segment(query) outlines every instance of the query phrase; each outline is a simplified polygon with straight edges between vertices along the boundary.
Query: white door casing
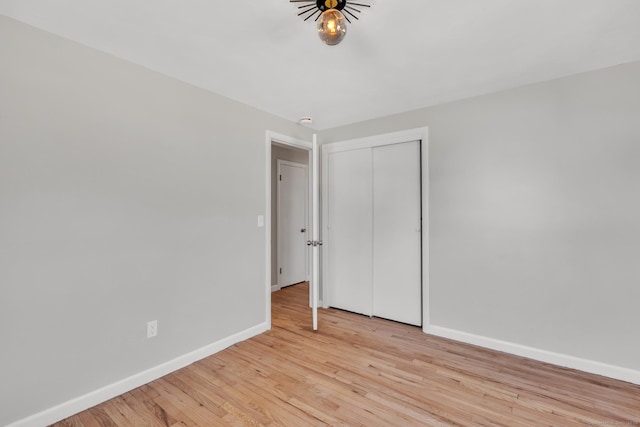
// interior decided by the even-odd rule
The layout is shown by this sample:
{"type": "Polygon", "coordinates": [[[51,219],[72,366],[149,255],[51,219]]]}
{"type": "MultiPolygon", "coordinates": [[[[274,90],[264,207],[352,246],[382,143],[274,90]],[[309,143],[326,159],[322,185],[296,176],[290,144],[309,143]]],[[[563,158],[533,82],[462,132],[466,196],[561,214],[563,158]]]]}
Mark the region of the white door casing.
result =
{"type": "Polygon", "coordinates": [[[277,238],[278,286],[282,287],[302,282],[307,279],[308,255],[308,249],[306,244],[308,232],[308,169],[306,165],[278,159],[277,164],[277,238]]]}

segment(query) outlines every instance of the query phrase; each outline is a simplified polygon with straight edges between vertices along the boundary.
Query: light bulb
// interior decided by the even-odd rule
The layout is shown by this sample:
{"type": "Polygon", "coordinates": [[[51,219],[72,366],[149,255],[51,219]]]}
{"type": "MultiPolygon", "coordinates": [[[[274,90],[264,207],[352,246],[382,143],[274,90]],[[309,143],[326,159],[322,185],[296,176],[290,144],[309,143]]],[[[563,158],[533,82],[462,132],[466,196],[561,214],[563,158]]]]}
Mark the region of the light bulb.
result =
{"type": "Polygon", "coordinates": [[[347,30],[346,25],[346,21],[341,12],[335,9],[327,9],[320,17],[318,23],[318,34],[321,40],[326,44],[331,45],[335,45],[341,42],[345,35],[347,30]]]}

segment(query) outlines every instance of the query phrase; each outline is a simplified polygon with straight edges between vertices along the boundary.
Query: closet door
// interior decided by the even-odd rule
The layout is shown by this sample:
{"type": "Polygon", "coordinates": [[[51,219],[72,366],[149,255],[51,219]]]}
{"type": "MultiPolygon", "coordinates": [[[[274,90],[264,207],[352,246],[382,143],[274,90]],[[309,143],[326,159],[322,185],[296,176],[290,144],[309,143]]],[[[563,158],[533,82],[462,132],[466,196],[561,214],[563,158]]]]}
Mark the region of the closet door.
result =
{"type": "Polygon", "coordinates": [[[419,326],[422,322],[421,269],[421,224],[420,141],[374,147],[373,152],[373,290],[373,315],[419,326]]]}
{"type": "Polygon", "coordinates": [[[328,171],[328,221],[327,228],[328,234],[327,245],[331,306],[371,316],[372,304],[372,217],[371,213],[372,201],[372,148],[355,150],[335,152],[328,155],[327,163],[328,171]]]}

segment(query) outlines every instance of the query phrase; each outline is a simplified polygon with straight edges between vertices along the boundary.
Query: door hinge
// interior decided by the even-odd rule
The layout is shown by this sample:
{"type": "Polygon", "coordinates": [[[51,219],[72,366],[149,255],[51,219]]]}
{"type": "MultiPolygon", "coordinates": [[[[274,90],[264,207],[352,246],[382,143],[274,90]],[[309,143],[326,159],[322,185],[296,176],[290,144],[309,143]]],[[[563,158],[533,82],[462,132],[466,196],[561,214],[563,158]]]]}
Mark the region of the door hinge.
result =
{"type": "Polygon", "coordinates": [[[279,180],[282,181],[282,174],[279,175],[279,180]]]}
{"type": "Polygon", "coordinates": [[[282,274],[282,268],[279,268],[279,273],[282,274]]]}

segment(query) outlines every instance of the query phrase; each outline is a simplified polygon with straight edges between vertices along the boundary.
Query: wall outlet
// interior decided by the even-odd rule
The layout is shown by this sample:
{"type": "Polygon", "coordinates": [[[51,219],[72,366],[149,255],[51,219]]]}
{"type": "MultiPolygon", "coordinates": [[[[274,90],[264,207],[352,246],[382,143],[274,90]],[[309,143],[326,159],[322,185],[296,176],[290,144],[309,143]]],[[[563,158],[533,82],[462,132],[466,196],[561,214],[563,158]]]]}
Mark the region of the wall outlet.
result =
{"type": "Polygon", "coordinates": [[[158,324],[157,320],[153,320],[155,321],[151,321],[147,322],[147,338],[155,337],[158,333],[158,324]]]}

